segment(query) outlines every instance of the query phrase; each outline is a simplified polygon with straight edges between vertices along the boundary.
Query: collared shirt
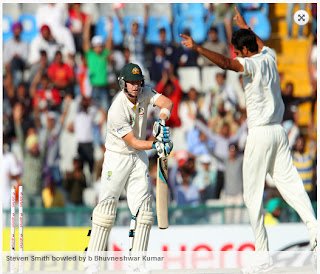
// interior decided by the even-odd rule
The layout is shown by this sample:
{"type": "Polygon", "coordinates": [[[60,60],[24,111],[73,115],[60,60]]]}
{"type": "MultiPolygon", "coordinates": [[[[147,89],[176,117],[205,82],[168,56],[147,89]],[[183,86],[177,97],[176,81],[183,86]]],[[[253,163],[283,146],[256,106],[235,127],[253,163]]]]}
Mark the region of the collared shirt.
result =
{"type": "Polygon", "coordinates": [[[148,105],[150,104],[154,106],[155,102],[160,95],[154,90],[149,87],[144,87],[139,95],[137,104],[135,105],[129,100],[123,90],[118,93],[108,112],[107,125],[106,149],[112,151],[125,154],[135,153],[137,151],[124,141],[123,137],[132,131],[137,139],[145,140],[146,136],[147,116],[148,105]]]}
{"type": "Polygon", "coordinates": [[[281,96],[280,81],[276,61],[276,54],[268,47],[264,46],[261,51],[261,52],[250,57],[243,58],[239,57],[235,58],[244,66],[244,72],[240,72],[243,76],[243,84],[245,93],[247,112],[247,121],[249,129],[254,127],[275,124],[280,124],[283,118],[284,110],[284,104],[281,96]]]}

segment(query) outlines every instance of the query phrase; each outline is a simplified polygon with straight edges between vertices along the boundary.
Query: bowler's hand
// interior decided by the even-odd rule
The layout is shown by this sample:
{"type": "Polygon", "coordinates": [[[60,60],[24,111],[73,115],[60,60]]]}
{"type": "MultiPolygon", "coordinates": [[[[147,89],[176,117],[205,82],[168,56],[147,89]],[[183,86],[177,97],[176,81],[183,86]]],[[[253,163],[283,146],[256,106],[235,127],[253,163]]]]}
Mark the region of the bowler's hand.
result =
{"type": "Polygon", "coordinates": [[[184,34],[180,34],[180,38],[181,37],[184,39],[186,39],[180,43],[184,45],[188,48],[194,50],[196,50],[197,46],[198,46],[190,36],[184,34]]]}
{"type": "Polygon", "coordinates": [[[243,16],[240,13],[237,8],[236,6],[235,8],[236,14],[234,18],[232,19],[235,21],[239,28],[243,28],[242,29],[247,27],[247,25],[245,21],[243,16]]]}

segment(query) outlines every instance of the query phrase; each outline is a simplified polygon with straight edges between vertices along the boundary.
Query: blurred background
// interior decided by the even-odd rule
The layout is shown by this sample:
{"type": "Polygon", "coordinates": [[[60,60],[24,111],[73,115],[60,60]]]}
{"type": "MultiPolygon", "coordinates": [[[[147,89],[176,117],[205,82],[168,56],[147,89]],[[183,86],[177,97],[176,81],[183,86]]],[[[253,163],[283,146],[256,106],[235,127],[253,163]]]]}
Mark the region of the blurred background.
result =
{"type": "MultiPolygon", "coordinates": [[[[238,28],[233,21],[235,5],[254,32],[270,47],[276,51],[283,99],[286,107],[283,124],[287,132],[295,163],[316,211],[317,187],[316,151],[317,111],[317,4],[275,3],[244,3],[240,4],[216,3],[151,3],[105,3],[60,4],[4,3],[2,20],[3,38],[3,131],[2,191],[3,227],[10,226],[10,186],[24,185],[24,223],[26,227],[47,226],[90,227],[92,211],[98,200],[105,139],[108,108],[119,89],[117,78],[122,67],[131,61],[141,66],[147,84],[174,101],[172,116],[167,125],[171,127],[174,149],[169,159],[169,225],[249,224],[249,220],[242,198],[242,161],[247,132],[245,124],[246,112],[241,76],[233,72],[222,70],[203,57],[181,45],[179,33],[190,34],[197,43],[231,58],[235,57],[230,41],[232,32],[238,28]],[[310,22],[300,28],[293,20],[293,13],[299,9],[307,10],[310,22]]],[[[281,198],[271,178],[267,177],[264,198],[267,226],[301,222],[299,216],[281,198]]],[[[116,226],[129,226],[130,214],[123,192],[120,198],[116,226]]],[[[156,152],[150,149],[150,179],[155,191],[156,163],[156,152]]],[[[152,126],[159,114],[151,105],[148,111],[148,138],[152,138],[152,126]]]]}

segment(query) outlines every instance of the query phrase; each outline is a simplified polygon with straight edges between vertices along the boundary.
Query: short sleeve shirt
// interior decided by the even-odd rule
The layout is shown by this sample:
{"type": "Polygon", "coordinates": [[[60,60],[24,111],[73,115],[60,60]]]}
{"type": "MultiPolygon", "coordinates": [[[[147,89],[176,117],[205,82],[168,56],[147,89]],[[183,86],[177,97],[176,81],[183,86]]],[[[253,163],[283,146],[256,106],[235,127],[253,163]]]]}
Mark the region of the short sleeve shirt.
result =
{"type": "Polygon", "coordinates": [[[280,82],[279,75],[276,63],[276,56],[272,49],[266,46],[262,48],[261,52],[250,57],[243,58],[239,57],[235,58],[244,66],[244,72],[240,72],[243,76],[243,84],[245,93],[247,113],[247,118],[248,128],[273,124],[280,124],[283,118],[284,110],[284,104],[281,95],[280,82]]]}
{"type": "Polygon", "coordinates": [[[105,49],[100,55],[96,53],[91,49],[85,53],[88,69],[90,82],[92,86],[94,86],[103,87],[107,85],[107,68],[108,62],[107,58],[109,55],[109,50],[105,49]]]}
{"type": "Polygon", "coordinates": [[[157,92],[149,87],[144,87],[139,95],[137,104],[135,105],[129,100],[123,90],[118,93],[108,112],[107,125],[106,149],[112,151],[124,154],[134,153],[137,151],[124,141],[123,137],[132,131],[137,139],[145,140],[146,136],[147,118],[147,112],[149,104],[154,106],[155,102],[160,96],[157,92]]]}

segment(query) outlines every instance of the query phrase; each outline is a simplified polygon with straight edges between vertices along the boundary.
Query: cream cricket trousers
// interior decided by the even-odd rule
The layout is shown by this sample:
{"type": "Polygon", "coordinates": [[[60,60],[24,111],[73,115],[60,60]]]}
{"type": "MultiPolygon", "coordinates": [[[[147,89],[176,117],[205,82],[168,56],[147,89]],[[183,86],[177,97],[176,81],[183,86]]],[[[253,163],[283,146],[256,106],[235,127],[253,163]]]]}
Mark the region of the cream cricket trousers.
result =
{"type": "Polygon", "coordinates": [[[317,224],[312,206],[309,198],[305,190],[301,179],[292,161],[291,153],[289,149],[288,140],[285,130],[281,125],[269,125],[249,129],[244,155],[243,169],[244,201],[248,210],[251,224],[255,238],[255,247],[256,251],[265,251],[269,250],[268,240],[266,230],[264,224],[263,197],[266,176],[268,172],[273,179],[277,188],[284,199],[293,209],[295,209],[307,227],[310,233],[312,241],[316,235],[317,229],[317,224]]]}
{"type": "Polygon", "coordinates": [[[126,190],[128,205],[132,215],[136,215],[142,203],[151,193],[151,189],[148,166],[149,166],[149,160],[145,151],[139,151],[134,154],[122,154],[106,150],[104,157],[101,179],[101,192],[99,196],[99,202],[107,198],[111,198],[118,200],[124,188],[126,190]]]}

